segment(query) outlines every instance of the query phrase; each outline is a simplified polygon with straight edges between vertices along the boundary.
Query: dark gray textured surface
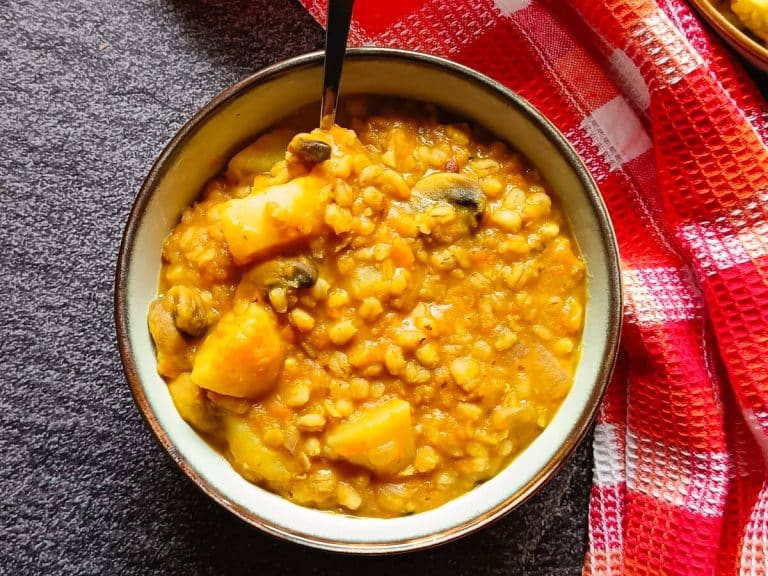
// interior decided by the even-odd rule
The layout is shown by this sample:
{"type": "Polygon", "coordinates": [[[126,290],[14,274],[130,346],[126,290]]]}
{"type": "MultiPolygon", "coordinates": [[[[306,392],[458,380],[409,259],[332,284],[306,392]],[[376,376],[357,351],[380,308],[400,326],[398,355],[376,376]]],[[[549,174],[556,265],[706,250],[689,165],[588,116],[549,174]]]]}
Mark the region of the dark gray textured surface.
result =
{"type": "Polygon", "coordinates": [[[114,265],[122,228],[137,189],[157,154],[185,119],[219,90],[261,66],[321,46],[321,31],[299,5],[290,0],[219,1],[1,1],[0,5],[0,295],[0,574],[293,574],[466,574],[578,575],[585,548],[590,459],[585,445],[543,493],[493,527],[454,544],[426,552],[391,558],[350,558],[305,549],[264,536],[210,503],[174,466],[155,443],[134,406],[122,374],[115,343],[112,310],[114,265]]]}

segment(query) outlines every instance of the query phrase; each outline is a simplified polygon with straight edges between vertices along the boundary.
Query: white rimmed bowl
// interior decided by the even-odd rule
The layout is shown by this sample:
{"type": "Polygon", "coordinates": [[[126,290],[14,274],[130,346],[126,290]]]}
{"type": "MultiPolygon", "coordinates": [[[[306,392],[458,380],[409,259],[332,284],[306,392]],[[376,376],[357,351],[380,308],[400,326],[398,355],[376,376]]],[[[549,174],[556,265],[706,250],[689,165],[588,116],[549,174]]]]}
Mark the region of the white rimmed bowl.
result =
{"type": "Polygon", "coordinates": [[[116,278],[115,313],[118,341],[125,372],[137,406],[163,448],[196,485],[227,510],[267,532],[295,542],[326,549],[354,553],[381,553],[409,551],[451,541],[494,521],[526,500],[555,473],[589,430],[613,367],[620,334],[622,303],[618,253],[615,238],[603,201],[584,165],[562,135],[531,104],[499,84],[470,69],[439,58],[397,50],[367,48],[349,50],[341,93],[390,95],[431,102],[484,126],[522,152],[543,174],[568,217],[587,267],[588,301],[586,305],[582,356],[571,390],[556,415],[540,436],[499,474],[468,493],[433,510],[395,519],[357,518],[302,507],[247,482],[178,415],[164,381],[157,373],[154,348],[147,326],[147,310],[157,291],[163,239],[176,224],[183,210],[238,149],[281,118],[316,100],[321,87],[322,53],[315,53],[291,59],[252,75],[214,98],[177,133],[153,166],[136,199],[127,224],[119,254],[116,278]]]}

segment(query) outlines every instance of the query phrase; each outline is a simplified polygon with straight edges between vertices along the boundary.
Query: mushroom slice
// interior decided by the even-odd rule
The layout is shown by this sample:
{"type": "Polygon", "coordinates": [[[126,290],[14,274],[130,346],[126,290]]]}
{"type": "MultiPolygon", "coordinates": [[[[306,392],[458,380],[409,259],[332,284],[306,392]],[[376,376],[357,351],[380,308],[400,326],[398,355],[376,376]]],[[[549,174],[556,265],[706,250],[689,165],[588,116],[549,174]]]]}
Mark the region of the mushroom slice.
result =
{"type": "Polygon", "coordinates": [[[189,347],[183,335],[176,326],[172,312],[167,308],[163,299],[159,298],[151,303],[148,315],[148,326],[156,347],[157,355],[157,370],[163,376],[174,378],[180,374],[191,369],[192,365],[189,347]]]}
{"type": "Polygon", "coordinates": [[[466,175],[447,172],[437,172],[429,175],[418,181],[412,189],[411,202],[412,208],[428,217],[431,223],[422,231],[441,241],[451,242],[469,234],[479,226],[486,207],[486,199],[477,182],[466,175]],[[447,210],[448,214],[442,214],[447,210]]]}
{"type": "Polygon", "coordinates": [[[486,199],[477,182],[473,179],[465,175],[448,172],[439,172],[428,175],[417,182],[412,190],[413,200],[421,210],[427,209],[436,202],[446,202],[461,210],[469,217],[468,222],[472,228],[476,228],[479,224],[486,206],[486,199]]]}
{"type": "Polygon", "coordinates": [[[329,144],[321,140],[307,138],[303,136],[296,136],[290,143],[288,147],[288,151],[295,155],[304,162],[311,164],[315,164],[320,163],[329,159],[331,155],[332,149],[329,144]]]}
{"type": "Polygon", "coordinates": [[[199,294],[195,289],[182,285],[175,285],[167,292],[164,298],[176,326],[181,332],[194,337],[203,335],[215,318],[199,294]]]}
{"type": "Polygon", "coordinates": [[[311,258],[304,256],[292,256],[272,259],[254,267],[247,273],[247,280],[259,289],[263,294],[274,288],[278,287],[288,289],[311,288],[317,280],[318,274],[317,268],[311,258]]]}
{"type": "Polygon", "coordinates": [[[296,290],[310,288],[316,283],[318,276],[318,271],[312,259],[306,256],[292,256],[272,259],[251,267],[243,276],[237,288],[235,295],[235,300],[262,301],[266,297],[277,312],[283,313],[296,302],[296,290]]]}

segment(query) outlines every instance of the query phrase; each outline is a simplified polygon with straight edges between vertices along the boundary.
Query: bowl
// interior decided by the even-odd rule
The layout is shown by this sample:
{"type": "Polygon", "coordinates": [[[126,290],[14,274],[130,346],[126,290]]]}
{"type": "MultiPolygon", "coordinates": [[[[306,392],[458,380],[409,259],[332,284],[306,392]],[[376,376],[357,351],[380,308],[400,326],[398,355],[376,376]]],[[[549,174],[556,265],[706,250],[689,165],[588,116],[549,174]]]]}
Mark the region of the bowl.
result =
{"type": "Polygon", "coordinates": [[[533,495],[557,470],[585,436],[593,420],[614,364],[620,333],[622,306],[619,261],[614,233],[602,198],[583,163],[561,134],[528,102],[494,81],[470,69],[436,57],[390,49],[365,48],[348,50],[341,93],[389,95],[431,102],[486,127],[521,151],[542,173],[568,216],[587,268],[588,302],[585,311],[582,357],[571,389],[552,421],[533,442],[499,474],[464,495],[430,511],[392,519],[350,517],[302,507],[246,481],[178,415],[164,381],[157,373],[153,344],[147,326],[147,309],[157,292],[163,239],[178,221],[182,210],[198,196],[204,184],[222,169],[229,156],[279,119],[316,100],[320,92],[323,57],[319,52],[290,59],[256,73],[216,96],[177,133],[152,167],[130,213],[119,254],[116,278],[115,313],[118,341],[124,368],[135,402],[159,443],[187,476],[214,501],[252,525],[287,540],[329,550],[356,553],[401,552],[440,544],[464,535],[501,517],[533,495]]]}
{"type": "Polygon", "coordinates": [[[704,19],[714,28],[715,32],[725,40],[735,51],[753,65],[763,71],[768,73],[768,48],[757,40],[746,31],[738,26],[724,14],[723,6],[728,0],[692,0],[692,3],[704,19]]]}

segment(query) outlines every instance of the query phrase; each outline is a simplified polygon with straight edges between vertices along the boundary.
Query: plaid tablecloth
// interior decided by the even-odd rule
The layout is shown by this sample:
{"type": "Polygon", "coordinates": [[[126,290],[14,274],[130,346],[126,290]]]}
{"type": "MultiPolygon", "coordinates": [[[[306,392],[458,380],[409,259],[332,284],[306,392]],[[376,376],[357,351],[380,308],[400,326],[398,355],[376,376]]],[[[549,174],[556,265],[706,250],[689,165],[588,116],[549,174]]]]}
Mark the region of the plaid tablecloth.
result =
{"type": "MultiPolygon", "coordinates": [[[[622,353],[596,426],[594,446],[595,466],[590,515],[590,544],[584,574],[711,574],[768,575],[768,491],[763,451],[768,449],[768,220],[768,105],[734,59],[682,0],[401,0],[397,2],[357,2],[350,42],[404,48],[440,55],[472,67],[509,86],[537,106],[569,139],[586,163],[606,200],[619,239],[626,299],[622,353]]],[[[323,24],[325,1],[302,0],[311,13],[323,24]]]]}

